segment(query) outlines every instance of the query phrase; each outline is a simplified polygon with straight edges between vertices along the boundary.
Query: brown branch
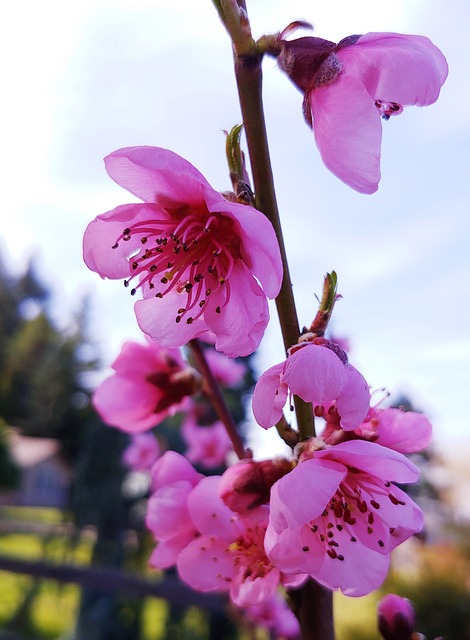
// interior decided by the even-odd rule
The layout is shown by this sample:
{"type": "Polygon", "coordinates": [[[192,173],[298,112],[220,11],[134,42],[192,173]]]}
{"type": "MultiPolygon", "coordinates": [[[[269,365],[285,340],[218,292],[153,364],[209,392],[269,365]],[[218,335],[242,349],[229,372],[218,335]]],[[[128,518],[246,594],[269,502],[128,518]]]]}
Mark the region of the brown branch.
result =
{"type": "Polygon", "coordinates": [[[183,604],[199,606],[210,611],[219,611],[225,607],[225,601],[222,597],[193,591],[180,582],[177,577],[165,576],[157,581],[144,578],[116,569],[101,567],[65,565],[55,565],[48,562],[18,559],[0,555],[0,570],[29,575],[34,578],[51,579],[65,583],[75,583],[85,588],[89,588],[107,592],[118,592],[134,598],[145,597],[153,597],[165,599],[173,604],[183,604]]]}

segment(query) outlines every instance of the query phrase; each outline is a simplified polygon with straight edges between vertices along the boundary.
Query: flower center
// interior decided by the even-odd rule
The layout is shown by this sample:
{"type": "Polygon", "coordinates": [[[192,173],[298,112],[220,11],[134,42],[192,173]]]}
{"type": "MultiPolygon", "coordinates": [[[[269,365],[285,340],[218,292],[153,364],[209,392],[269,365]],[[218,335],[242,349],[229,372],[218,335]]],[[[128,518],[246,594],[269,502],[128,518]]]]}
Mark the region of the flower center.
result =
{"type": "Polygon", "coordinates": [[[266,526],[262,527],[257,525],[246,529],[235,542],[230,545],[229,551],[236,554],[234,561],[234,565],[238,568],[244,580],[248,578],[252,580],[266,575],[272,568],[272,564],[265,553],[264,546],[264,539],[266,531],[266,526]]]}
{"type": "MultiPolygon", "coordinates": [[[[324,547],[327,554],[333,560],[345,561],[345,555],[350,548],[349,543],[356,543],[359,537],[361,543],[373,550],[379,551],[384,548],[386,543],[383,538],[387,533],[387,525],[378,514],[382,504],[389,500],[395,508],[406,504],[397,498],[390,489],[392,483],[388,482],[383,483],[383,487],[377,484],[370,484],[365,478],[361,481],[352,483],[348,474],[323,512],[320,517],[309,523],[309,534],[314,536],[314,542],[324,547]]],[[[396,528],[388,527],[388,534],[392,537],[396,528]]],[[[310,546],[306,544],[301,549],[305,552],[310,551],[310,546]]],[[[351,467],[349,473],[361,473],[351,467]]],[[[304,543],[309,537],[303,537],[304,543]]]]}
{"type": "MultiPolygon", "coordinates": [[[[219,213],[210,213],[206,211],[194,213],[186,206],[176,211],[168,211],[171,216],[166,219],[151,219],[138,222],[124,230],[117,239],[113,248],[137,235],[140,237],[142,248],[129,259],[132,276],[123,282],[127,288],[133,278],[140,277],[140,282],[130,290],[133,296],[139,287],[143,288],[146,298],[151,294],[160,299],[173,290],[186,298],[177,313],[175,320],[178,324],[184,318],[189,325],[202,315],[209,296],[221,288],[225,287],[225,307],[230,297],[230,285],[228,281],[236,260],[241,258],[239,238],[234,229],[233,220],[219,213]]],[[[215,310],[219,314],[222,308],[218,306],[215,310]]]]}
{"type": "Polygon", "coordinates": [[[388,120],[393,115],[398,115],[403,112],[403,108],[400,104],[393,102],[387,102],[379,100],[375,100],[374,104],[377,108],[381,116],[384,120],[388,120]]]}

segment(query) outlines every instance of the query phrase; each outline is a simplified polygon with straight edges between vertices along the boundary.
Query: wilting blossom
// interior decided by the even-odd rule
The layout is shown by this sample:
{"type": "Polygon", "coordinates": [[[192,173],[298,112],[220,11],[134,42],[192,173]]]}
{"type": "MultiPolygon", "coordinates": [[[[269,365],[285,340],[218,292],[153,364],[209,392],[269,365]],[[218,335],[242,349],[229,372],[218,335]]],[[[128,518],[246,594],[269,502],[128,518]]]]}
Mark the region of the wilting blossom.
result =
{"type": "Polygon", "coordinates": [[[123,346],[120,353],[112,365],[115,373],[103,381],[93,394],[93,405],[104,422],[130,433],[136,433],[148,430],[182,407],[183,400],[197,391],[200,380],[198,374],[184,362],[178,349],[166,349],[151,341],[144,344],[128,341],[123,346]]]}
{"type": "Polygon", "coordinates": [[[265,506],[254,509],[245,515],[234,514],[222,501],[219,496],[220,476],[211,476],[203,479],[191,493],[188,499],[189,513],[197,529],[201,535],[186,546],[178,556],[177,566],[180,577],[194,589],[205,592],[214,591],[228,591],[231,599],[237,605],[243,607],[261,602],[273,595],[279,585],[290,586],[298,586],[306,579],[301,570],[295,575],[286,576],[267,558],[264,546],[264,539],[268,518],[269,508],[265,506]]]}
{"type": "Polygon", "coordinates": [[[384,640],[412,640],[415,621],[415,612],[412,603],[406,598],[393,594],[387,594],[378,604],[377,608],[378,624],[378,628],[384,640]]]}
{"type": "Polygon", "coordinates": [[[401,490],[391,483],[391,479],[400,483],[416,482],[419,474],[415,466],[403,455],[374,443],[356,440],[321,449],[322,442],[315,438],[308,443],[297,467],[280,479],[271,489],[271,511],[265,542],[268,556],[281,571],[294,573],[304,571],[330,589],[341,589],[346,595],[357,596],[364,595],[377,588],[385,578],[388,569],[390,551],[422,528],[423,516],[417,505],[401,490]]]}
{"type": "Polygon", "coordinates": [[[211,469],[219,467],[224,464],[228,453],[232,450],[232,444],[223,423],[219,421],[210,426],[200,426],[191,419],[187,419],[182,426],[182,436],[188,448],[185,453],[185,457],[193,464],[197,464],[206,469],[211,469]]]}
{"type": "Polygon", "coordinates": [[[253,397],[253,410],[255,418],[262,427],[268,428],[276,424],[282,415],[282,411],[289,394],[295,394],[307,402],[312,402],[318,416],[334,407],[340,418],[340,424],[343,429],[353,429],[358,427],[366,416],[369,406],[370,395],[368,385],[363,377],[348,361],[346,353],[335,344],[323,339],[317,339],[317,343],[307,342],[290,349],[290,353],[285,362],[275,365],[263,373],[255,387],[253,397]]]}
{"type": "Polygon", "coordinates": [[[135,304],[136,317],[142,330],[165,347],[179,347],[210,329],[216,336],[216,348],[231,357],[250,354],[257,348],[269,319],[267,297],[274,298],[280,289],[282,268],[277,240],[271,224],[263,214],[253,208],[229,200],[213,189],[195,167],[171,151],[153,147],[131,147],[114,151],[104,161],[110,178],[145,202],[122,205],[98,217],[88,225],[83,241],[84,259],[88,267],[102,276],[113,279],[123,278],[133,294],[140,290],[144,298],[135,304]]]}
{"type": "Polygon", "coordinates": [[[426,448],[430,443],[432,435],[432,426],[429,420],[424,414],[411,411],[404,411],[398,408],[389,407],[384,409],[371,408],[365,420],[355,432],[358,436],[367,439],[405,454],[419,452],[426,448]]]}
{"type": "Polygon", "coordinates": [[[426,37],[393,33],[370,33],[346,37],[338,44],[315,37],[305,37],[290,41],[282,40],[278,59],[281,67],[304,94],[304,113],[308,123],[313,127],[316,143],[324,163],[331,172],[357,191],[368,194],[376,192],[380,178],[380,154],[382,131],[381,118],[388,120],[390,116],[402,113],[404,107],[409,105],[426,106],[435,102],[448,73],[447,63],[441,51],[426,37]]]}
{"type": "Polygon", "coordinates": [[[146,525],[158,543],[150,558],[149,563],[154,567],[160,569],[168,568],[174,565],[181,550],[198,535],[198,533],[190,516],[188,508],[188,497],[194,487],[198,484],[202,477],[183,456],[173,451],[168,451],[157,461],[152,470],[152,494],[148,501],[146,520],[146,525]]]}
{"type": "Polygon", "coordinates": [[[131,441],[123,453],[123,461],[132,471],[149,471],[160,456],[160,447],[158,441],[152,433],[140,433],[131,437],[131,441]]]}
{"type": "Polygon", "coordinates": [[[247,607],[244,611],[244,617],[252,623],[258,626],[264,627],[270,631],[270,637],[292,639],[300,638],[300,627],[297,618],[287,604],[286,599],[277,592],[269,598],[258,604],[247,607]]]}

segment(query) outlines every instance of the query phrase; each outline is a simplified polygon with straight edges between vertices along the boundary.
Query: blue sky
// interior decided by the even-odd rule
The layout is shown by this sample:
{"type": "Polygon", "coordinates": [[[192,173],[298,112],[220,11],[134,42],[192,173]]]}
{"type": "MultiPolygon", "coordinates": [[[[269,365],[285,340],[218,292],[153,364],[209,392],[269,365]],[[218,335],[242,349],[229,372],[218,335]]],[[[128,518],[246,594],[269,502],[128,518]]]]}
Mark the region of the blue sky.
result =
{"type": "MultiPolygon", "coordinates": [[[[335,178],[323,167],[311,133],[301,118],[301,94],[279,72],[273,59],[265,62],[265,101],[274,170],[294,288],[302,324],[308,324],[315,309],[314,293],[320,293],[324,272],[336,269],[343,299],[337,306],[332,326],[338,336],[347,336],[352,344],[351,360],[374,387],[386,387],[394,393],[407,392],[434,421],[438,441],[464,438],[470,424],[464,409],[470,378],[469,140],[470,136],[467,32],[470,10],[465,0],[396,0],[392,3],[338,1],[333,4],[301,0],[247,0],[255,37],[281,29],[295,18],[314,22],[317,36],[335,40],[354,33],[389,31],[427,35],[441,48],[449,61],[450,75],[437,104],[423,109],[411,108],[383,125],[382,180],[377,195],[360,196],[335,178]]],[[[5,100],[2,104],[2,248],[13,268],[20,268],[27,258],[36,254],[42,276],[55,287],[57,319],[64,321],[83,294],[91,293],[93,330],[102,347],[105,361],[110,363],[126,338],[139,336],[130,299],[120,282],[103,282],[81,263],[81,237],[86,224],[96,215],[133,199],[108,179],[101,159],[115,148],[143,144],[169,147],[192,162],[220,191],[228,188],[222,130],[240,122],[229,43],[209,0],[117,0],[86,0],[77,4],[47,0],[40,4],[28,1],[8,4],[0,41],[5,100]]],[[[261,369],[283,359],[277,322],[274,317],[258,360],[261,369]]]]}

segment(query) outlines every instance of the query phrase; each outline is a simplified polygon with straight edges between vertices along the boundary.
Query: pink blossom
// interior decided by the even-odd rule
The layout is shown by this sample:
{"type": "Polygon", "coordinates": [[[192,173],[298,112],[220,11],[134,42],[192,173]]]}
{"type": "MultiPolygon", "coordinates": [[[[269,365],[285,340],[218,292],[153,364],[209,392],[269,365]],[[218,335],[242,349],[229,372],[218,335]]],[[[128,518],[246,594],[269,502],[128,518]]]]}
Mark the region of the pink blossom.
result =
{"type": "Polygon", "coordinates": [[[264,539],[268,518],[268,507],[259,507],[244,515],[234,514],[222,501],[219,496],[220,486],[220,476],[211,476],[203,479],[191,493],[188,500],[189,512],[194,523],[201,535],[186,546],[178,556],[177,566],[180,577],[194,589],[205,592],[214,591],[228,591],[231,599],[237,605],[243,607],[258,603],[270,597],[280,584],[291,586],[297,586],[305,579],[304,575],[285,576],[267,558],[264,548],[264,539]]]}
{"type": "Polygon", "coordinates": [[[242,381],[247,369],[243,363],[229,358],[223,354],[212,349],[205,349],[204,354],[215,378],[222,385],[229,388],[238,386],[242,381]]]}
{"type": "Polygon", "coordinates": [[[332,589],[341,589],[346,595],[355,596],[363,595],[378,587],[386,576],[391,550],[422,528],[423,518],[420,509],[404,492],[390,482],[391,478],[398,483],[416,482],[419,471],[405,456],[376,444],[357,440],[318,450],[322,443],[315,439],[310,441],[301,457],[298,466],[278,481],[271,489],[271,513],[265,543],[267,552],[274,565],[284,572],[306,572],[322,584],[332,589]]]}
{"type": "Polygon", "coordinates": [[[277,592],[269,598],[258,604],[249,606],[245,610],[245,618],[256,625],[267,629],[271,632],[271,637],[291,639],[300,638],[300,627],[297,618],[287,604],[286,599],[277,592]]]}
{"type": "Polygon", "coordinates": [[[390,407],[385,409],[371,408],[365,420],[355,433],[360,437],[374,441],[381,445],[385,446],[405,454],[418,452],[426,448],[430,443],[432,435],[432,426],[429,420],[424,414],[411,411],[406,412],[400,409],[390,407]]]}
{"type": "Polygon", "coordinates": [[[146,524],[156,540],[157,545],[151,556],[149,561],[152,566],[159,569],[169,568],[174,565],[181,550],[198,535],[188,510],[188,496],[203,476],[195,471],[191,464],[182,456],[173,451],[168,451],[157,461],[152,470],[152,482],[153,492],[148,502],[146,520],[146,524]]]}
{"type": "Polygon", "coordinates": [[[340,423],[343,429],[353,429],[359,426],[366,415],[369,407],[370,393],[365,379],[348,361],[346,353],[336,345],[324,339],[315,339],[322,341],[316,344],[309,341],[290,349],[290,354],[285,362],[273,366],[262,375],[255,387],[253,398],[253,412],[258,423],[265,428],[271,427],[281,418],[284,405],[290,393],[298,396],[307,402],[312,402],[318,415],[334,406],[340,417],[340,423]]]}
{"type": "Polygon", "coordinates": [[[108,173],[117,183],[144,201],[120,206],[98,217],[88,225],[83,241],[84,259],[88,267],[102,276],[114,279],[125,278],[126,286],[136,279],[131,288],[131,295],[140,289],[144,297],[135,304],[137,320],[142,330],[165,347],[179,347],[210,329],[216,336],[216,348],[231,357],[250,354],[257,348],[269,319],[266,296],[274,298],[280,289],[282,268],[278,245],[272,225],[263,214],[251,207],[230,201],[213,189],[195,167],[171,151],[153,147],[130,147],[113,152],[104,160],[108,173]]]}
{"type": "Polygon", "coordinates": [[[182,427],[182,432],[183,438],[188,448],[185,453],[186,458],[194,464],[198,464],[205,469],[212,469],[220,466],[224,464],[228,453],[232,450],[232,444],[223,423],[218,421],[210,426],[200,426],[190,419],[185,421],[182,427]]]}
{"type": "Polygon", "coordinates": [[[317,38],[301,38],[291,41],[283,41],[278,63],[304,93],[304,112],[308,121],[313,127],[316,143],[324,163],[331,172],[357,191],[369,194],[377,190],[380,177],[381,117],[387,120],[393,115],[398,115],[408,105],[425,106],[434,103],[447,76],[448,69],[446,61],[439,49],[426,37],[391,33],[369,33],[345,38],[338,44],[317,38]]]}
{"type": "Polygon", "coordinates": [[[123,461],[128,467],[134,471],[148,471],[154,464],[160,455],[160,448],[157,440],[152,433],[141,433],[132,437],[128,446],[123,453],[123,461]]]}
{"type": "Polygon", "coordinates": [[[112,365],[115,373],[103,381],[93,394],[93,405],[105,423],[131,433],[146,431],[180,409],[185,398],[197,390],[199,379],[197,372],[186,365],[177,349],[165,349],[156,343],[149,341],[145,344],[128,341],[123,346],[120,353],[112,365]]]}
{"type": "Polygon", "coordinates": [[[415,613],[411,602],[407,599],[394,594],[388,594],[378,603],[377,610],[379,631],[385,640],[412,640],[415,621],[415,613]]]}

